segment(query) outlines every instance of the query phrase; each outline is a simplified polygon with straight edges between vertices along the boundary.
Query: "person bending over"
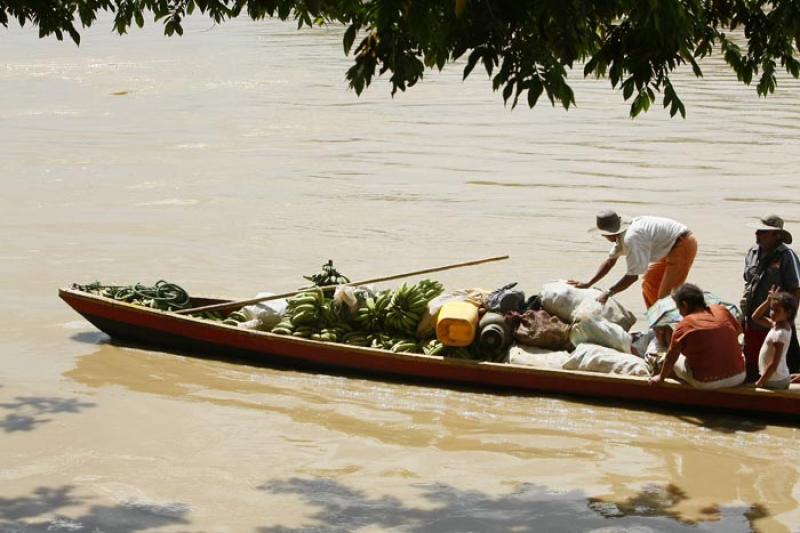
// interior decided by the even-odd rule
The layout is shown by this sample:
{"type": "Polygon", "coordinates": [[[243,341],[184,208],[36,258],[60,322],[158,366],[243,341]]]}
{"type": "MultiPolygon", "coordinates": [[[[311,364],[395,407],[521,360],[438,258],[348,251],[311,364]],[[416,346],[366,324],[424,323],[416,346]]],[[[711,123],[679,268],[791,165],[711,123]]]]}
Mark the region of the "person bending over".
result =
{"type": "Polygon", "coordinates": [[[645,216],[633,218],[622,217],[614,211],[607,210],[597,214],[596,229],[608,240],[614,243],[608,257],[600,266],[593,278],[588,283],[569,279],[568,283],[578,288],[589,288],[606,276],[622,256],[626,256],[627,274],[609,289],[598,297],[598,301],[605,303],[609,297],[624,290],[634,283],[640,275],[644,275],[642,286],[643,298],[648,308],[675,288],[685,282],[697,252],[697,242],[693,234],[686,226],[668,218],[645,216]]]}

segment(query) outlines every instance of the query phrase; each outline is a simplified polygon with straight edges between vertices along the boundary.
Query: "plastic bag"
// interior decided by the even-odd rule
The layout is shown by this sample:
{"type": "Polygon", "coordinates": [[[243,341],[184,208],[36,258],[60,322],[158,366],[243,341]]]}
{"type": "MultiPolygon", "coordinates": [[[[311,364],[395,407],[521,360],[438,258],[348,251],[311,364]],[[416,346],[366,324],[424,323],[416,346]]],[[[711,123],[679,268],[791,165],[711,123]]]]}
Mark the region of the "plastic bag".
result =
{"type": "Polygon", "coordinates": [[[577,370],[593,372],[645,377],[650,376],[650,371],[646,362],[640,358],[628,353],[623,353],[610,348],[588,343],[584,343],[578,346],[573,352],[568,360],[564,363],[563,368],[567,370],[577,370]]]}
{"type": "Polygon", "coordinates": [[[497,289],[489,294],[486,300],[486,308],[490,311],[505,313],[512,311],[520,311],[526,302],[525,292],[514,288],[518,282],[514,282],[497,289]]]}
{"type": "Polygon", "coordinates": [[[359,299],[363,299],[370,296],[374,296],[374,289],[370,286],[340,285],[336,287],[333,297],[333,302],[336,307],[346,306],[351,313],[355,313],[359,306],[359,299]]]}
{"type": "MultiPolygon", "coordinates": [[[[574,313],[580,304],[587,300],[592,301],[600,305],[596,300],[602,291],[596,288],[584,289],[578,289],[563,281],[544,284],[541,294],[541,301],[543,309],[567,322],[574,322],[574,313]]],[[[636,316],[613,298],[609,298],[606,304],[601,307],[600,316],[605,319],[618,325],[628,332],[636,321],[636,316]]]]}
{"type": "Polygon", "coordinates": [[[572,349],[572,345],[569,338],[570,326],[543,310],[537,311],[527,311],[519,316],[519,325],[514,336],[516,341],[521,344],[554,350],[572,349]]]}
{"type": "MultiPolygon", "coordinates": [[[[249,323],[247,329],[256,329],[264,331],[270,331],[281,319],[286,311],[287,303],[285,299],[278,299],[261,302],[242,307],[241,311],[248,319],[249,323]],[[258,320],[260,324],[253,328],[252,320],[258,320]]],[[[262,297],[273,296],[275,293],[263,292],[256,295],[257,298],[262,297]]]]}

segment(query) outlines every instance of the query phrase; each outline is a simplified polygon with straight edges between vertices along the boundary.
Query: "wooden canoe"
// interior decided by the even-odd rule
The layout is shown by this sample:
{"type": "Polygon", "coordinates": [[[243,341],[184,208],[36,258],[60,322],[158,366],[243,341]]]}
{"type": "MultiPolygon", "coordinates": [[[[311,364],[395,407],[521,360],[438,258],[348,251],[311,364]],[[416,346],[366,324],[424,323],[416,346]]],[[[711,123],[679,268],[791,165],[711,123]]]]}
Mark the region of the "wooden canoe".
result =
{"type": "MultiPolygon", "coordinates": [[[[100,296],[68,288],[59,290],[59,297],[99,329],[115,339],[134,342],[156,348],[178,349],[183,353],[249,360],[261,364],[273,363],[341,372],[346,371],[418,381],[510,391],[531,391],[655,405],[661,407],[732,412],[758,418],[778,417],[800,422],[800,388],[781,392],[746,387],[709,391],[696,389],[671,381],[659,386],[651,386],[645,378],[576,371],[546,369],[510,364],[458,360],[420,354],[398,353],[247,330],[218,323],[120,302],[100,296]]],[[[221,303],[226,300],[193,298],[193,306],[221,303]]]]}

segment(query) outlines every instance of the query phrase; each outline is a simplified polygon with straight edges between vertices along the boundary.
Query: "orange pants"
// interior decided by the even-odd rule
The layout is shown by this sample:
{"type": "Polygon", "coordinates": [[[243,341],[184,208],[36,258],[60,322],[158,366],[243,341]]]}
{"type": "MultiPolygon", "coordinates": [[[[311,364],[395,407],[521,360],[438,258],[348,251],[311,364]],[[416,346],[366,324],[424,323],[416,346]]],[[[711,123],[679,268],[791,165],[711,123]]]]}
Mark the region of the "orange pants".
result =
{"type": "Polygon", "coordinates": [[[643,297],[647,308],[651,307],[656,301],[670,294],[671,291],[685,282],[697,252],[697,242],[693,234],[689,233],[677,242],[668,255],[656,262],[650,264],[642,282],[643,297]]]}

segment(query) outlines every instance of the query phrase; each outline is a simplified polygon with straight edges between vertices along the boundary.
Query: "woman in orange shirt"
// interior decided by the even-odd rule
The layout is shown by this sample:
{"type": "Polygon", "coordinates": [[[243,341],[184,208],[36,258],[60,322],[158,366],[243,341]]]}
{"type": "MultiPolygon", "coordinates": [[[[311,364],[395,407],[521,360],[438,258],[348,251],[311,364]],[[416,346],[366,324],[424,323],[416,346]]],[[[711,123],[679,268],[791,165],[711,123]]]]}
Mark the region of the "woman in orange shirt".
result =
{"type": "Polygon", "coordinates": [[[651,385],[658,385],[674,371],[676,376],[696,388],[713,389],[738,386],[744,382],[746,374],[744,358],[738,340],[741,330],[739,323],[723,305],[706,305],[702,289],[689,283],[682,285],[673,292],[673,298],[683,318],[673,333],[669,349],[661,372],[650,380],[651,385]]]}

